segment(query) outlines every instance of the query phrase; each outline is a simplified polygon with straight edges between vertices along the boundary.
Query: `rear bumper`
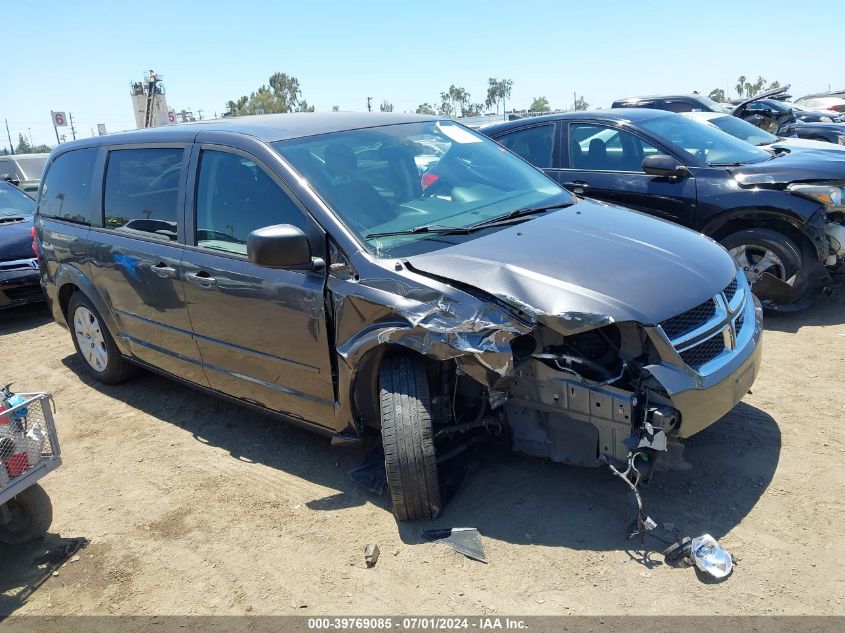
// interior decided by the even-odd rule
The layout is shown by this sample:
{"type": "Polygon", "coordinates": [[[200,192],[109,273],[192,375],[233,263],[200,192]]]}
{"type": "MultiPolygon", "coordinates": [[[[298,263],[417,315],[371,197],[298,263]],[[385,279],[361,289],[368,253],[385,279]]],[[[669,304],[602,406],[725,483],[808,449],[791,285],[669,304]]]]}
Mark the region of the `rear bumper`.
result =
{"type": "Polygon", "coordinates": [[[39,271],[35,269],[0,271],[0,309],[37,302],[45,300],[41,288],[39,271]]]}
{"type": "Polygon", "coordinates": [[[58,289],[54,283],[41,279],[41,286],[43,289],[43,293],[48,305],[48,307],[53,315],[55,321],[60,325],[67,327],[66,321],[60,305],[58,294],[58,289]]]}

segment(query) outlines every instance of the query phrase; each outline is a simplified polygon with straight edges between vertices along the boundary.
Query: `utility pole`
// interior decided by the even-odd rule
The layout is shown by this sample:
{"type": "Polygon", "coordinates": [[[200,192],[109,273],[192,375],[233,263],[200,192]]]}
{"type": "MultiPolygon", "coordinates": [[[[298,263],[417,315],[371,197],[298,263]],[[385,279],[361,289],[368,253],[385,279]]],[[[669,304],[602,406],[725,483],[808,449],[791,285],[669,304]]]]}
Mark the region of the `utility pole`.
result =
{"type": "Polygon", "coordinates": [[[576,109],[577,103],[577,93],[575,92],[573,92],[573,111],[577,110],[576,109]]]}
{"type": "Polygon", "coordinates": [[[9,140],[10,148],[10,152],[13,156],[15,154],[14,149],[14,145],[13,145],[10,133],[7,119],[4,119],[7,131],[7,135],[9,140]]]}
{"type": "Polygon", "coordinates": [[[73,140],[76,140],[76,134],[73,119],[72,113],[69,112],[68,115],[69,120],[72,133],[73,140]]]}
{"type": "Polygon", "coordinates": [[[371,113],[372,109],[371,103],[372,97],[367,97],[367,109],[369,113],[370,111],[371,113]]]}
{"type": "Polygon", "coordinates": [[[198,117],[201,122],[203,119],[203,111],[202,109],[198,109],[198,117]]]}

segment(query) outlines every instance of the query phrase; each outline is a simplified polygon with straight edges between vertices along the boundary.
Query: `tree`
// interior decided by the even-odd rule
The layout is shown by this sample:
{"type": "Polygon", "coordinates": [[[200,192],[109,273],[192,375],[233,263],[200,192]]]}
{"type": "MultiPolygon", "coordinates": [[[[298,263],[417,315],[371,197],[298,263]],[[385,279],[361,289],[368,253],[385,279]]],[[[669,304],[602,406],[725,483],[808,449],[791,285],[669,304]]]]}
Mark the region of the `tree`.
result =
{"type": "Polygon", "coordinates": [[[471,103],[471,95],[462,87],[458,87],[452,84],[447,91],[441,93],[441,103],[437,112],[442,116],[453,117],[461,117],[476,116],[481,113],[481,104],[471,103]]]}
{"type": "Polygon", "coordinates": [[[379,108],[381,112],[392,112],[394,111],[394,107],[392,103],[387,100],[385,100],[380,104],[379,108]]]}
{"type": "Polygon", "coordinates": [[[549,112],[550,108],[548,100],[545,96],[540,97],[535,97],[532,102],[529,108],[529,111],[534,112],[549,112]]]}
{"type": "Polygon", "coordinates": [[[746,76],[740,76],[737,80],[736,90],[739,98],[741,98],[745,89],[746,83],[746,76]]]}
{"type": "Polygon", "coordinates": [[[426,102],[418,106],[416,110],[416,114],[431,115],[436,115],[437,113],[432,105],[426,102]]]}
{"type": "Polygon", "coordinates": [[[771,83],[767,89],[767,90],[771,90],[775,89],[780,88],[780,82],[776,80],[771,83]]]}
{"type": "Polygon", "coordinates": [[[510,98],[513,83],[511,79],[504,79],[500,80],[496,78],[488,78],[488,86],[487,97],[484,105],[489,108],[495,104],[497,115],[499,112],[499,104],[501,103],[504,111],[506,104],[506,99],[510,98]]]}
{"type": "Polygon", "coordinates": [[[259,113],[277,113],[299,111],[313,111],[313,107],[308,105],[302,97],[301,89],[297,78],[278,72],[269,77],[269,86],[263,85],[248,96],[243,96],[235,101],[231,100],[227,102],[228,112],[233,115],[249,115],[259,113]]]}
{"type": "Polygon", "coordinates": [[[32,147],[26,139],[23,134],[19,134],[19,141],[17,146],[15,149],[15,154],[32,153],[32,147]]]}
{"type": "Polygon", "coordinates": [[[581,96],[575,100],[573,107],[575,111],[585,111],[588,109],[590,104],[581,96]]]}
{"type": "Polygon", "coordinates": [[[710,91],[708,95],[709,98],[717,102],[725,102],[726,98],[724,90],[720,89],[721,88],[717,88],[710,91]]]}

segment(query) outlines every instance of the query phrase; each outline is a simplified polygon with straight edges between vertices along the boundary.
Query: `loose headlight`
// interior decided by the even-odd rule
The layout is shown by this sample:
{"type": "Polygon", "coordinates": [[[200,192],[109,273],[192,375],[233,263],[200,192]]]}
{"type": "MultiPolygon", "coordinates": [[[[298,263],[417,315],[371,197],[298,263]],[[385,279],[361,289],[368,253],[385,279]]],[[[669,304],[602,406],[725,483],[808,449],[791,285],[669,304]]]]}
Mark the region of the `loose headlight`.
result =
{"type": "Polygon", "coordinates": [[[829,208],[837,208],[842,206],[842,189],[839,187],[822,185],[802,184],[793,184],[786,187],[789,192],[820,202],[829,208]]]}

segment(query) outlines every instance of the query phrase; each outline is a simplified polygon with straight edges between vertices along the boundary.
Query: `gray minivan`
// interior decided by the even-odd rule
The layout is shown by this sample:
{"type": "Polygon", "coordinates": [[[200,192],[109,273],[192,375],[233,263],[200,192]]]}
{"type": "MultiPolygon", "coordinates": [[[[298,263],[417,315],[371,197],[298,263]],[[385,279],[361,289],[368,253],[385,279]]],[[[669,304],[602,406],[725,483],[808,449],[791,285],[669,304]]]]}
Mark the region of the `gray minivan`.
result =
{"type": "Polygon", "coordinates": [[[138,131],[63,144],[51,154],[39,194],[36,229],[43,284],[57,322],[67,325],[86,370],[103,383],[121,382],[143,366],[348,442],[360,438],[368,427],[381,429],[388,485],[398,519],[430,519],[441,510],[437,466],[489,434],[507,432],[514,449],[560,462],[592,466],[639,452],[665,454],[730,410],[752,385],[760,366],[761,309],[725,249],[698,233],[620,207],[579,199],[491,140],[450,120],[401,114],[306,113],[248,117],[138,131]]]}

